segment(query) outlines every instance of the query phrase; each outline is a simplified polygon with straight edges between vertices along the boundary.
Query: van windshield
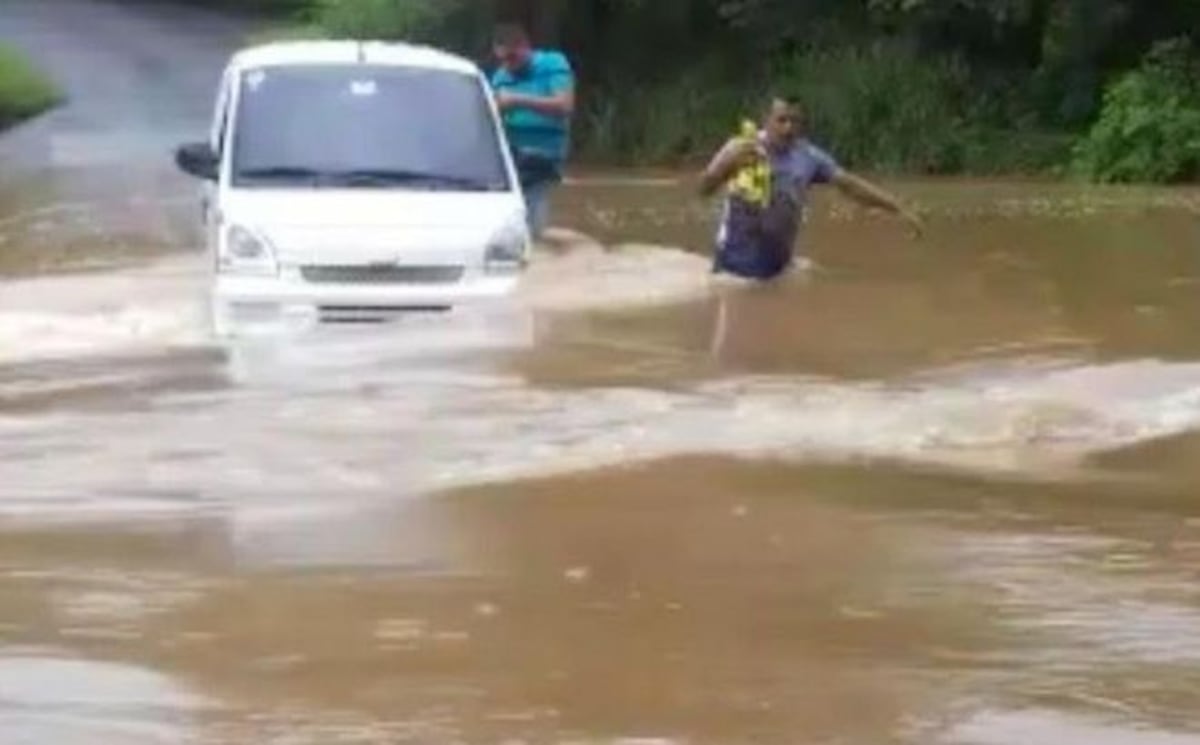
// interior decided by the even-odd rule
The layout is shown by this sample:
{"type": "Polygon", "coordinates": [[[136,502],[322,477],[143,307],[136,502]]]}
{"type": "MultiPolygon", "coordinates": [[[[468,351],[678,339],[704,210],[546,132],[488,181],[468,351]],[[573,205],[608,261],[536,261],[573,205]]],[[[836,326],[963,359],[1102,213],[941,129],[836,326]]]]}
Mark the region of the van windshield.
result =
{"type": "Polygon", "coordinates": [[[309,65],[257,69],[243,73],[232,141],[232,178],[241,187],[345,187],[437,190],[504,191],[510,187],[499,138],[484,89],[476,78],[456,72],[381,65],[309,65]]]}

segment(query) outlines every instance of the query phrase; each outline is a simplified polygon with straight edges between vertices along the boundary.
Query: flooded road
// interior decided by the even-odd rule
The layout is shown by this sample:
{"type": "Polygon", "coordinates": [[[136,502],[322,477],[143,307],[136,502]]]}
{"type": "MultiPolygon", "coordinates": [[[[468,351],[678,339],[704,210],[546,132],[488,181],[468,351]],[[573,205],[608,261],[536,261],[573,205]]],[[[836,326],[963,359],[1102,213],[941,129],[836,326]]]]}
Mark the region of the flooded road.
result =
{"type": "Polygon", "coordinates": [[[22,41],[87,95],[0,140],[0,743],[149,743],[944,743],[956,745],[1172,745],[1200,742],[1200,190],[1095,189],[1031,183],[894,183],[929,210],[929,236],[913,243],[892,224],[823,194],[808,232],[812,269],[777,287],[737,293],[711,288],[705,270],[712,207],[693,200],[684,184],[583,175],[557,198],[557,241],[540,256],[517,300],[500,312],[222,346],[211,341],[204,320],[205,262],[194,239],[195,186],[172,171],[168,146],[202,128],[220,59],[244,29],[222,17],[151,5],[11,0],[0,7],[0,34],[22,41]],[[71,80],[71,52],[115,73],[71,80]],[[167,49],[189,63],[160,67],[167,49]]]}

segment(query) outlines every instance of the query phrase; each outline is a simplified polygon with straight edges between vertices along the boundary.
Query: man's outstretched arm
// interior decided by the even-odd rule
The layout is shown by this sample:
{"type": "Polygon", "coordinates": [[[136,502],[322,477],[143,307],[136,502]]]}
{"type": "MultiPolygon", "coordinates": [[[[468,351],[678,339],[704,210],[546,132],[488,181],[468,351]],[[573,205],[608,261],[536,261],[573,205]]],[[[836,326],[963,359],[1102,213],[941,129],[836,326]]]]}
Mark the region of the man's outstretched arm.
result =
{"type": "Polygon", "coordinates": [[[838,169],[833,175],[832,182],[845,194],[856,201],[867,206],[881,208],[905,220],[918,235],[923,231],[923,223],[917,215],[902,204],[898,198],[859,175],[844,169],[838,169]]]}

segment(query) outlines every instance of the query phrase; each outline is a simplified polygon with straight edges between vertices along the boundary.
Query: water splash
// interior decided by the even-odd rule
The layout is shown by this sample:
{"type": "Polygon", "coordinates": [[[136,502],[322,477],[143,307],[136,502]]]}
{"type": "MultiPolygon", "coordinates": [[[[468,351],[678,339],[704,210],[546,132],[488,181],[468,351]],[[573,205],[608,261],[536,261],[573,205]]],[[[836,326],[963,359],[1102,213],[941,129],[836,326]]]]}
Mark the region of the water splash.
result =
{"type": "Polygon", "coordinates": [[[0,298],[0,362],[9,364],[42,360],[96,356],[205,344],[210,337],[206,327],[206,314],[199,257],[185,256],[162,261],[138,269],[105,273],[84,273],[6,282],[0,298]]]}
{"type": "MultiPolygon", "coordinates": [[[[49,407],[38,414],[0,420],[0,438],[20,444],[0,457],[0,479],[7,491],[0,513],[79,512],[82,503],[152,506],[156,512],[279,504],[324,504],[331,494],[387,499],[503,480],[543,476],[693,454],[828,461],[878,458],[972,469],[1038,470],[1073,466],[1090,454],[1200,428],[1200,364],[1146,360],[1096,365],[1083,360],[1013,361],[922,373],[905,379],[858,382],[798,376],[738,377],[671,387],[533,387],[492,355],[453,357],[460,350],[528,347],[537,332],[506,320],[465,335],[436,323],[236,348],[228,355],[201,356],[178,372],[157,366],[87,370],[89,386],[115,370],[124,390],[136,390],[137,376],[154,376],[136,407],[116,406],[83,417],[68,407],[49,407]],[[209,377],[205,385],[171,385],[163,376],[209,377]]],[[[0,348],[10,361],[50,357],[85,358],[129,352],[209,344],[202,321],[203,271],[190,256],[129,272],[17,282],[0,301],[0,348]]],[[[650,303],[703,290],[707,279],[694,257],[649,248],[631,252],[627,265],[598,248],[563,258],[525,291],[514,311],[535,327],[538,310],[650,303]],[[611,292],[595,282],[595,267],[611,269],[611,292]],[[663,274],[677,276],[673,291],[655,294],[663,274]]],[[[11,400],[29,394],[32,375],[0,376],[0,393],[11,400]]],[[[69,392],[72,374],[60,370],[52,375],[69,392]]],[[[43,398],[56,392],[40,382],[32,390],[43,398]]]]}
{"type": "Polygon", "coordinates": [[[41,454],[42,464],[14,457],[0,458],[0,476],[8,491],[0,513],[63,507],[79,512],[81,494],[103,503],[147,499],[161,513],[164,504],[186,510],[273,505],[342,504],[426,494],[445,489],[639,463],[679,455],[704,454],[820,462],[876,458],[981,470],[1065,467],[1094,452],[1200,428],[1200,365],[1145,361],[1014,373],[1002,381],[940,383],[926,375],[921,383],[862,383],[780,378],[748,378],[711,382],[680,390],[613,388],[573,390],[532,389],[520,378],[482,369],[449,370],[436,366],[377,370],[367,377],[325,367],[316,377],[251,381],[226,390],[165,393],[150,408],[81,417],[65,412],[9,422],[0,432],[17,433],[25,450],[41,454]]]}

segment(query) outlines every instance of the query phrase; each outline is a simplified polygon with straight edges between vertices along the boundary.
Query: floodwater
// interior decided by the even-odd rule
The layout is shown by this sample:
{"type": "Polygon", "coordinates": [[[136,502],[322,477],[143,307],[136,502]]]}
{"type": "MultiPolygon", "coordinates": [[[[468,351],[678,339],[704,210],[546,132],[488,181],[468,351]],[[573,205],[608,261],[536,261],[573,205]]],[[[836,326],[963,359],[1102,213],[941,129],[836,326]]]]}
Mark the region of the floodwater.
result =
{"type": "Polygon", "coordinates": [[[75,0],[0,5],[0,30],[55,62],[60,47],[112,68],[98,92],[0,140],[0,743],[239,743],[894,743],[966,745],[1182,745],[1200,740],[1200,191],[1103,189],[1032,183],[890,182],[927,209],[929,234],[913,242],[896,225],[822,193],[807,234],[810,268],[778,286],[750,291],[711,287],[705,270],[712,209],[690,196],[684,175],[584,174],[557,196],[555,233],[514,302],[492,312],[220,346],[207,335],[203,307],[206,264],[194,241],[195,189],[154,145],[205,114],[209,72],[237,34],[234,22],[209,14],[75,0]],[[120,110],[109,101],[156,85],[157,104],[120,110]],[[167,53],[190,62],[186,75],[155,66],[167,53]]]}

